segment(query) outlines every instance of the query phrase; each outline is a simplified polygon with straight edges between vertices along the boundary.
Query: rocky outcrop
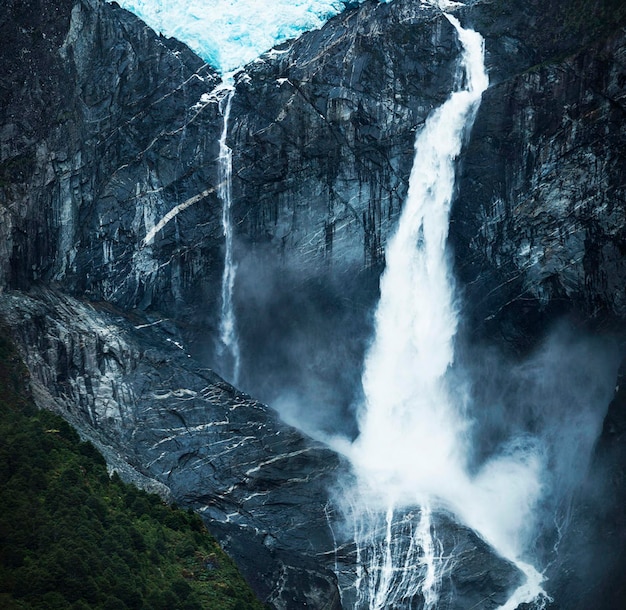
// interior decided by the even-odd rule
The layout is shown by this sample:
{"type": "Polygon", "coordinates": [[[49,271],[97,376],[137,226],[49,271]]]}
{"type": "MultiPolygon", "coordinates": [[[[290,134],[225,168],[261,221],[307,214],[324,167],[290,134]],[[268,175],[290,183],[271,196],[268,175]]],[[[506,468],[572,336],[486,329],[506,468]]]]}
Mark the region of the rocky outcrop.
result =
{"type": "Polygon", "coordinates": [[[340,608],[336,579],[323,556],[332,557],[333,542],[325,511],[329,490],[339,468],[346,468],[334,453],[279,421],[276,413],[229,385],[211,371],[200,367],[185,351],[176,332],[165,320],[127,315],[105,303],[88,304],[51,291],[37,291],[27,296],[21,293],[7,293],[0,298],[0,317],[10,326],[32,376],[33,394],[39,405],[58,411],[103,451],[111,467],[130,480],[200,512],[210,528],[238,561],[245,576],[258,594],[278,608],[298,608],[318,598],[313,607],[340,608]],[[302,585],[310,580],[315,586],[302,585]]]}
{"type": "Polygon", "coordinates": [[[352,530],[349,540],[338,546],[335,558],[335,566],[342,592],[343,607],[361,610],[369,610],[378,600],[383,599],[389,608],[424,608],[435,598],[438,607],[468,610],[478,607],[491,610],[505,605],[514,588],[523,582],[524,577],[511,563],[500,558],[495,562],[488,545],[469,529],[457,523],[451,515],[442,509],[426,517],[428,534],[434,533],[432,555],[429,561],[422,545],[428,544],[428,539],[423,539],[422,508],[416,506],[402,510],[395,509],[392,514],[372,511],[366,516],[357,510],[347,521],[352,530]],[[390,571],[389,558],[404,560],[402,566],[390,571]],[[428,570],[433,570],[438,575],[429,581],[428,570]],[[454,556],[454,566],[446,563],[454,556]],[[442,563],[448,567],[440,569],[442,563]]]}
{"type": "MultiPolygon", "coordinates": [[[[137,484],[199,512],[227,551],[235,558],[249,583],[261,598],[277,609],[316,608],[339,609],[342,605],[335,571],[341,562],[343,586],[348,592],[358,563],[350,530],[342,528],[333,490],[350,476],[347,463],[332,451],[281,422],[275,412],[232,387],[207,368],[202,368],[185,350],[175,329],[164,319],[125,313],[106,303],[86,303],[47,289],[29,293],[9,292],[0,297],[0,318],[9,326],[30,371],[33,394],[39,405],[59,412],[104,452],[110,467],[137,484]]],[[[494,604],[503,603],[521,578],[517,568],[498,557],[475,534],[441,514],[436,522],[443,555],[462,550],[468,561],[450,569],[442,589],[452,610],[467,609],[478,599],[489,597],[494,604]]],[[[413,544],[405,515],[398,515],[398,544],[413,544]]],[[[384,527],[375,534],[384,539],[384,527]]]]}
{"type": "Polygon", "coordinates": [[[230,141],[233,149],[235,216],[239,222],[238,233],[255,247],[269,246],[303,273],[319,273],[320,268],[358,269],[384,261],[383,245],[406,195],[407,177],[412,164],[414,133],[427,115],[447,98],[453,83],[458,52],[455,32],[440,11],[406,2],[383,4],[368,2],[362,7],[345,12],[323,29],[306,34],[258,59],[247,67],[237,81],[230,141]]]}

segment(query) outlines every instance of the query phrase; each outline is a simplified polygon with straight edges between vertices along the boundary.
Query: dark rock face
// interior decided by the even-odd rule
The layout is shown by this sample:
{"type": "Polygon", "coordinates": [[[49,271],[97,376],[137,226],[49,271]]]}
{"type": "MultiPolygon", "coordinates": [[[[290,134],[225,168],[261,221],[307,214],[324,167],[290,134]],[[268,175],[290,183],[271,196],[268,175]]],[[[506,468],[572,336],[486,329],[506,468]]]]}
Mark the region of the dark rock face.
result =
{"type": "Polygon", "coordinates": [[[133,15],[104,2],[89,0],[82,2],[10,2],[3,12],[3,73],[9,77],[2,99],[0,212],[2,216],[0,285],[24,288],[36,282],[56,282],[67,290],[128,308],[150,306],[172,312],[190,307],[192,291],[210,305],[214,294],[205,283],[220,266],[220,205],[215,194],[217,143],[220,131],[217,106],[202,97],[220,81],[215,72],[180,43],[158,37],[133,15]],[[168,211],[200,195],[199,199],[150,238],[150,232],[168,211]]]}
{"type": "MultiPolygon", "coordinates": [[[[32,379],[33,394],[39,404],[62,414],[103,451],[111,467],[139,485],[201,512],[209,527],[233,557],[258,595],[276,609],[319,608],[336,610],[342,607],[335,567],[341,562],[347,598],[355,567],[355,554],[344,550],[354,544],[339,527],[331,492],[340,480],[349,478],[349,465],[329,449],[281,422],[273,411],[232,387],[211,371],[201,367],[184,350],[175,331],[165,320],[126,314],[106,303],[88,304],[52,291],[37,290],[29,294],[9,291],[0,297],[0,316],[22,348],[32,379]]],[[[459,551],[467,560],[448,572],[443,588],[448,609],[469,609],[477,599],[487,597],[504,602],[521,577],[516,568],[500,558],[470,530],[456,525],[443,514],[438,517],[438,538],[446,554],[459,551]]],[[[397,535],[407,546],[411,539],[399,517],[397,535]]]]}
{"type": "Polygon", "coordinates": [[[297,608],[310,603],[316,608],[340,608],[336,579],[323,557],[332,555],[333,544],[324,509],[337,470],[346,467],[333,452],[280,422],[270,409],[233,388],[208,369],[202,369],[182,348],[178,337],[164,321],[122,315],[106,304],[91,306],[60,294],[40,291],[29,296],[9,292],[0,299],[0,314],[23,349],[38,403],[59,412],[104,451],[110,465],[126,478],[200,512],[239,564],[257,593],[278,608],[297,608]]]}
{"type": "MultiPolygon", "coordinates": [[[[215,328],[223,262],[222,209],[216,193],[218,141],[223,125],[219,109],[218,75],[179,43],[158,36],[125,10],[96,0],[42,2],[9,0],[0,17],[0,276],[0,318],[10,326],[25,355],[39,404],[57,410],[102,448],[110,464],[128,478],[201,512],[260,596],[276,608],[339,608],[350,603],[357,555],[349,536],[336,531],[330,490],[349,468],[336,453],[280,422],[273,411],[227,384],[182,346],[220,367],[208,344],[215,328]]],[[[273,399],[287,386],[304,407],[294,415],[301,425],[304,411],[318,413],[312,427],[354,433],[351,406],[358,397],[360,363],[368,341],[385,245],[405,198],[416,130],[452,90],[459,50],[452,26],[439,11],[409,0],[370,2],[265,55],[236,75],[228,142],[233,151],[233,204],[238,270],[235,298],[244,355],[244,384],[273,399]]],[[[486,93],[462,161],[450,237],[471,333],[502,337],[517,350],[533,344],[556,313],[570,312],[585,324],[622,329],[626,308],[624,153],[626,90],[624,11],[619,2],[581,0],[564,9],[559,2],[483,0],[458,11],[484,35],[492,86],[486,93]]],[[[606,593],[622,567],[624,439],[621,393],[609,413],[587,489],[580,492],[571,533],[563,540],[563,562],[555,564],[552,591],[564,608],[591,607],[596,593],[610,609],[620,607],[624,592],[606,593]],[[584,564],[574,560],[580,548],[593,557],[609,549],[613,562],[592,587],[584,564]]],[[[439,514],[436,518],[444,549],[462,549],[463,563],[449,573],[441,596],[446,608],[496,607],[519,582],[519,574],[468,531],[439,514]]],[[[399,541],[405,536],[401,517],[394,525],[399,541]]]]}
{"type": "Polygon", "coordinates": [[[597,444],[593,462],[573,504],[571,522],[558,548],[558,562],[548,570],[549,588],[555,599],[554,609],[582,610],[593,606],[605,610],[617,610],[624,607],[626,596],[623,575],[626,562],[626,489],[624,483],[626,476],[626,390],[623,363],[618,377],[615,395],[610,404],[602,432],[597,444]]]}
{"type": "Polygon", "coordinates": [[[545,309],[574,310],[587,319],[623,319],[626,309],[624,246],[626,213],[623,178],[626,167],[622,153],[626,139],[624,128],[626,81],[623,65],[626,41],[620,32],[563,60],[536,67],[487,91],[476,121],[472,139],[465,156],[452,229],[459,270],[466,292],[471,316],[477,324],[490,317],[510,319],[522,312],[545,309]]]}
{"type": "MultiPolygon", "coordinates": [[[[461,281],[466,306],[466,333],[475,336],[499,337],[515,351],[528,349],[553,321],[566,314],[580,328],[591,328],[623,337],[625,296],[624,235],[626,208],[624,204],[625,88],[624,56],[626,41],[623,32],[624,8],[608,3],[582,3],[576,18],[573,7],[544,6],[547,15],[560,15],[561,36],[547,42],[548,33],[531,29],[526,44],[537,36],[542,43],[533,45],[538,51],[526,55],[535,65],[507,77],[496,70],[497,82],[485,93],[461,167],[458,196],[450,226],[457,271],[461,281]]],[[[580,487],[571,503],[571,514],[559,535],[557,559],[551,558],[546,587],[555,608],[623,608],[626,594],[620,584],[624,568],[624,438],[620,431],[623,418],[623,396],[620,389],[611,405],[588,472],[580,474],[580,487]]],[[[503,32],[488,32],[496,2],[476,8],[476,21],[487,26],[487,49],[494,38],[502,40],[503,32]]],[[[524,10],[526,23],[535,9],[531,1],[524,10]]]]}
{"type": "Polygon", "coordinates": [[[285,404],[294,418],[331,433],[354,434],[353,404],[358,401],[362,357],[371,333],[371,312],[378,294],[378,276],[384,264],[384,244],[397,219],[406,194],[413,159],[415,134],[430,112],[447,98],[453,86],[459,50],[454,29],[440,11],[407,0],[385,4],[369,2],[357,9],[346,11],[324,27],[261,57],[237,76],[228,143],[233,150],[233,211],[238,236],[237,261],[238,322],[243,346],[242,384],[273,404],[285,404]],[[320,416],[310,415],[309,402],[321,402],[320,416]]]}
{"type": "Polygon", "coordinates": [[[320,269],[356,269],[383,262],[383,243],[404,201],[408,173],[412,165],[415,131],[432,109],[443,103],[452,88],[458,51],[454,29],[438,10],[417,7],[409,2],[382,4],[369,2],[358,10],[347,11],[322,30],[311,32],[250,64],[238,79],[233,108],[234,117],[231,135],[235,169],[234,194],[240,234],[248,241],[284,254],[301,272],[318,273],[320,269]]]}

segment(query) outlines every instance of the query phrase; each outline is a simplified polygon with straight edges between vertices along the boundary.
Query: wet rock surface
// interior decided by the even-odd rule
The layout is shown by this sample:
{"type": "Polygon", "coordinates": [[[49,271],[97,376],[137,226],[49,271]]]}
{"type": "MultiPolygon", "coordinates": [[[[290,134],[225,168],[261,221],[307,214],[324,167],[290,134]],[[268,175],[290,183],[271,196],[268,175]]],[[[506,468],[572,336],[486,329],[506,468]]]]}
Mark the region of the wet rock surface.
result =
{"type": "Polygon", "coordinates": [[[325,600],[312,607],[339,608],[336,579],[323,558],[334,548],[325,512],[330,484],[336,478],[338,469],[347,467],[334,453],[281,422],[275,412],[232,387],[208,369],[202,368],[189,356],[166,321],[125,314],[107,304],[86,304],[56,292],[38,291],[32,294],[8,293],[0,297],[0,316],[11,328],[31,372],[34,395],[39,404],[59,412],[102,450],[111,467],[141,486],[200,512],[209,526],[236,560],[258,594],[278,608],[297,608],[314,599],[325,600]]]}
{"type": "Polygon", "coordinates": [[[452,515],[441,509],[429,513],[427,528],[421,523],[422,509],[417,506],[393,510],[392,516],[382,510],[379,514],[369,513],[365,520],[359,510],[334,530],[337,547],[335,562],[345,608],[367,609],[374,600],[383,598],[390,608],[427,607],[435,596],[438,608],[450,610],[469,610],[473,608],[495,609],[505,604],[513,592],[525,578],[514,564],[494,555],[492,549],[470,529],[458,524],[452,515]],[[401,558],[392,574],[385,573],[387,557],[401,558]],[[436,570],[440,578],[429,582],[428,570],[436,570]],[[433,539],[421,537],[424,532],[433,539]],[[383,591],[389,591],[385,598],[383,591]]]}
{"type": "Polygon", "coordinates": [[[237,79],[233,108],[234,117],[230,140],[233,149],[235,214],[240,236],[257,247],[267,247],[288,257],[303,273],[314,273],[326,268],[355,269],[379,264],[384,260],[383,245],[406,196],[407,177],[412,165],[415,133],[431,111],[447,98],[453,84],[458,47],[453,28],[440,11],[408,2],[385,4],[369,2],[358,9],[348,10],[319,31],[310,32],[251,63],[237,79]]]}
{"type": "Polygon", "coordinates": [[[172,312],[192,308],[189,291],[202,296],[209,308],[214,300],[212,291],[202,283],[220,268],[221,207],[215,194],[217,145],[220,129],[216,102],[203,98],[221,79],[183,44],[158,36],[135,17],[115,5],[93,0],[48,3],[35,1],[8,3],[0,24],[3,38],[2,73],[8,75],[1,99],[2,127],[0,142],[1,285],[25,288],[37,282],[54,282],[71,292],[111,302],[121,307],[156,307],[172,312]],[[195,197],[199,199],[155,232],[156,225],[167,213],[195,197]]]}
{"type": "MultiPolygon", "coordinates": [[[[340,608],[335,566],[337,546],[327,522],[329,490],[347,465],[336,454],[281,422],[273,411],[229,385],[206,366],[220,368],[211,348],[217,323],[223,257],[222,208],[216,193],[218,142],[223,126],[216,89],[221,78],[182,44],[159,36],[121,8],[95,0],[8,1],[0,17],[0,73],[0,313],[24,352],[39,404],[59,411],[103,449],[110,465],[135,482],[202,512],[257,591],[276,608],[340,608]]],[[[233,150],[233,215],[238,276],[235,298],[250,387],[277,386],[274,370],[288,371],[280,380],[296,385],[302,373],[320,376],[300,397],[308,412],[334,400],[346,412],[328,424],[349,431],[355,384],[369,336],[386,242],[406,195],[416,130],[451,91],[459,50],[452,26],[439,11],[408,0],[367,4],[334,18],[325,26],[262,56],[236,75],[228,143],[233,150]]],[[[547,323],[566,312],[582,325],[622,333],[626,307],[624,155],[626,63],[623,9],[615,2],[581,1],[563,9],[559,2],[482,0],[457,12],[485,35],[490,81],[461,163],[450,237],[467,319],[465,334],[492,337],[522,352],[541,338],[547,323]]],[[[614,542],[623,534],[623,425],[619,392],[609,414],[589,481],[597,481],[597,497],[616,499],[594,514],[593,492],[582,490],[553,591],[569,603],[572,582],[586,573],[572,562],[579,548],[612,556],[603,585],[580,584],[581,600],[599,595],[618,608],[624,593],[605,594],[624,563],[614,542]]],[[[453,572],[445,588],[477,603],[486,596],[503,599],[519,576],[467,532],[442,519],[442,530],[472,558],[453,572]]]]}
{"type": "Polygon", "coordinates": [[[526,328],[518,324],[517,333],[531,332],[538,311],[574,311],[583,318],[602,321],[623,320],[626,305],[624,251],[625,204],[623,178],[626,167],[621,151],[625,144],[624,118],[626,97],[624,64],[626,40],[620,31],[572,56],[536,67],[489,89],[485,95],[464,160],[451,231],[459,274],[463,281],[469,315],[478,326],[492,319],[515,332],[515,317],[525,314],[531,318],[526,328]]]}

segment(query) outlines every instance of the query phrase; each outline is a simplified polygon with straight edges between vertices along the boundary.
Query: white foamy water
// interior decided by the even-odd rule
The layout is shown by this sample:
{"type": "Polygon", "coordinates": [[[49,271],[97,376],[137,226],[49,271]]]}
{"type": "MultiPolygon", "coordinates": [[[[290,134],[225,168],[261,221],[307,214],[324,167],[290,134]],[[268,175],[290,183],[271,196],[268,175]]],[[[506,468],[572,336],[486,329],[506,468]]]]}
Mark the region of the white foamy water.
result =
{"type": "MultiPolygon", "coordinates": [[[[491,544],[502,555],[514,561],[528,578],[503,608],[536,598],[541,592],[541,577],[533,567],[520,561],[531,515],[541,492],[542,454],[533,439],[515,439],[476,474],[470,474],[466,467],[471,421],[466,411],[464,394],[449,383],[447,373],[454,360],[454,342],[458,321],[458,306],[446,248],[450,210],[455,180],[455,163],[488,83],[483,60],[483,40],[478,33],[461,27],[455,17],[447,16],[456,30],[463,48],[460,68],[465,76],[466,88],[453,92],[448,100],[430,116],[417,137],[407,199],[397,229],[386,249],[386,268],[380,283],[381,294],[376,313],[375,337],[366,357],[362,380],[365,400],[359,419],[360,435],[348,451],[358,475],[360,499],[370,515],[374,506],[382,514],[393,514],[394,508],[421,505],[425,515],[431,507],[444,506],[491,544]]],[[[392,591],[386,581],[406,563],[406,549],[395,558],[390,548],[378,556],[376,583],[368,585],[370,593],[359,593],[370,598],[362,607],[386,608],[392,591]]],[[[414,573],[421,581],[426,607],[436,607],[436,586],[438,569],[431,551],[437,538],[422,528],[419,547],[426,569],[414,573]]],[[[408,597],[417,585],[409,583],[405,588],[408,597]]],[[[368,546],[364,537],[356,544],[368,546]]]]}
{"type": "Polygon", "coordinates": [[[426,505],[420,508],[419,517],[412,513],[397,516],[391,506],[386,511],[370,510],[361,505],[352,507],[354,519],[353,537],[356,542],[356,575],[354,608],[371,610],[383,610],[391,607],[396,608],[419,595],[425,601],[422,610],[434,610],[437,606],[441,581],[441,567],[444,563],[443,548],[434,535],[430,510],[426,505]]]}
{"type": "MultiPolygon", "coordinates": [[[[507,610],[532,599],[541,591],[541,575],[530,565],[521,561],[526,530],[541,492],[540,478],[543,457],[538,444],[529,438],[515,439],[477,473],[467,473],[466,461],[471,423],[462,394],[449,385],[446,374],[454,359],[454,342],[458,320],[457,302],[446,253],[449,214],[454,186],[455,162],[488,82],[484,69],[481,37],[449,17],[463,46],[461,69],[466,77],[466,89],[457,91],[431,116],[417,138],[409,191],[398,229],[386,250],[387,269],[381,280],[381,297],[376,316],[376,335],[367,356],[362,382],[366,399],[359,421],[360,436],[348,451],[359,477],[362,506],[354,529],[361,559],[357,573],[357,594],[362,607],[383,608],[407,595],[422,594],[426,608],[436,608],[441,566],[440,548],[430,518],[432,508],[442,505],[456,513],[461,521],[473,528],[505,556],[514,560],[528,578],[503,608],[507,610]],[[406,523],[408,547],[394,540],[392,525],[397,508],[420,505],[418,525],[406,523]],[[385,529],[383,538],[371,538],[372,524],[385,529]]],[[[339,0],[281,0],[260,4],[255,0],[187,0],[175,3],[164,0],[117,0],[158,31],[181,40],[223,73],[241,66],[277,44],[321,25],[345,7],[339,0]]],[[[226,144],[232,90],[222,97],[223,128],[220,140],[219,194],[222,204],[225,251],[220,328],[221,345],[232,366],[232,381],[237,382],[240,358],[233,304],[233,292],[236,274],[231,213],[231,152],[226,144]]],[[[150,240],[171,219],[168,215],[149,234],[150,240]]],[[[171,216],[193,203],[191,199],[175,209],[171,216]]],[[[458,4],[439,1],[441,8],[458,4]]]]}

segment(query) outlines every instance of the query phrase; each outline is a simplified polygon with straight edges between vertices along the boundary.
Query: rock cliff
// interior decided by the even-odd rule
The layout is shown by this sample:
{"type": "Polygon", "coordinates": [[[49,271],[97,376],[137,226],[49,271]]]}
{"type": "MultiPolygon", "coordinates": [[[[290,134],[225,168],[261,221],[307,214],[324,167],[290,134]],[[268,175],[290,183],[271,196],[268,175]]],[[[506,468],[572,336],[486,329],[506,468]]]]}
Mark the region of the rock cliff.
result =
{"type": "Polygon", "coordinates": [[[233,388],[211,371],[201,367],[181,347],[178,336],[165,321],[123,313],[107,303],[88,304],[49,290],[35,290],[28,294],[7,292],[0,302],[1,315],[25,353],[25,361],[32,375],[33,394],[39,405],[59,412],[102,450],[110,466],[126,478],[181,505],[197,509],[230,552],[239,560],[244,574],[260,597],[274,602],[274,607],[339,607],[335,576],[317,556],[332,552],[333,545],[325,511],[330,486],[341,463],[334,453],[280,422],[268,408],[233,388]]]}
{"type": "Polygon", "coordinates": [[[131,14],[106,3],[88,0],[84,2],[8,2],[1,24],[3,35],[2,71],[3,75],[1,144],[2,258],[0,285],[25,288],[37,283],[55,283],[68,291],[111,302],[125,308],[152,307],[169,311],[185,309],[194,299],[184,297],[191,289],[211,306],[213,291],[202,283],[207,268],[219,269],[220,205],[214,192],[215,161],[220,130],[217,105],[200,99],[220,81],[215,72],[179,42],[159,37],[131,14]],[[178,206],[190,208],[153,234],[157,222],[178,206]]]}
{"type": "MultiPolygon", "coordinates": [[[[0,106],[0,314],[22,349],[40,405],[57,410],[104,450],[110,465],[135,482],[200,511],[261,596],[276,608],[340,608],[338,578],[348,600],[356,550],[334,522],[331,489],[349,470],[342,457],[280,421],[275,412],[221,380],[214,350],[224,253],[217,162],[221,129],[219,75],[178,42],[159,36],[121,8],[95,0],[9,0],[1,17],[0,106]]],[[[354,433],[353,406],[387,239],[405,198],[416,130],[454,86],[458,47],[452,26],[440,11],[411,0],[396,0],[388,5],[371,1],[347,10],[322,28],[272,50],[236,74],[227,143],[233,151],[233,214],[237,268],[235,303],[243,349],[243,386],[268,402],[291,395],[293,419],[317,429],[354,433]]],[[[462,160],[450,239],[466,313],[465,336],[505,340],[515,354],[536,344],[555,315],[566,312],[585,328],[609,330],[622,339],[626,304],[624,153],[626,86],[624,11],[619,2],[584,0],[565,9],[559,2],[482,0],[457,11],[485,35],[490,82],[462,160]]],[[[468,608],[488,597],[495,608],[518,582],[520,576],[471,533],[440,514],[446,548],[457,547],[473,559],[451,574],[445,592],[450,608],[468,608]]],[[[589,477],[611,482],[623,466],[622,398],[614,403],[589,477]]],[[[582,490],[578,523],[587,535],[602,528],[583,511],[588,494],[582,490]]],[[[619,556],[598,586],[606,590],[621,565],[619,556]]],[[[569,580],[560,571],[554,595],[567,591],[569,580]]],[[[619,530],[619,507],[604,504],[619,530]]],[[[577,537],[575,531],[563,560],[574,556],[577,537]]]]}
{"type": "MultiPolygon", "coordinates": [[[[625,143],[624,118],[626,96],[624,62],[626,41],[620,29],[565,57],[545,61],[491,87],[485,95],[464,160],[452,228],[458,271],[466,291],[470,315],[476,324],[496,318],[515,334],[515,317],[524,314],[534,318],[540,310],[573,311],[583,318],[605,324],[624,319],[624,203],[623,176],[626,168],[621,151],[625,143]]],[[[522,330],[531,333],[532,322],[525,328],[517,324],[518,337],[522,330]]]]}

